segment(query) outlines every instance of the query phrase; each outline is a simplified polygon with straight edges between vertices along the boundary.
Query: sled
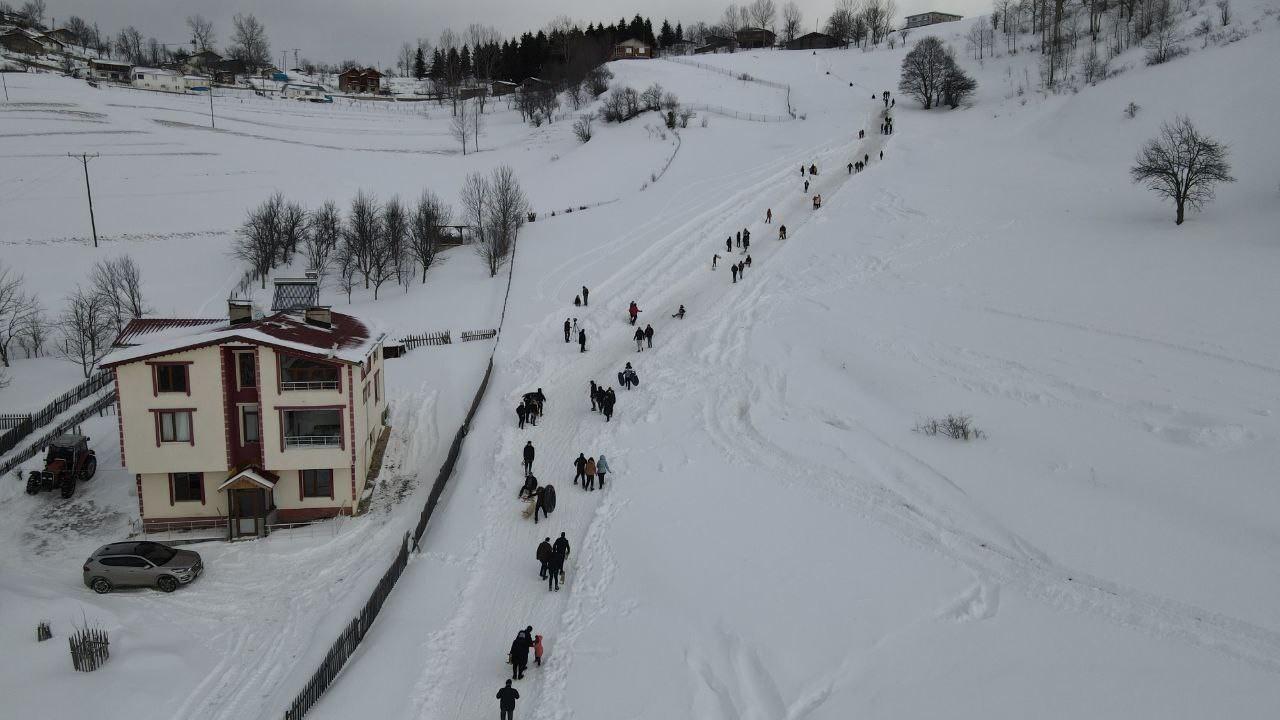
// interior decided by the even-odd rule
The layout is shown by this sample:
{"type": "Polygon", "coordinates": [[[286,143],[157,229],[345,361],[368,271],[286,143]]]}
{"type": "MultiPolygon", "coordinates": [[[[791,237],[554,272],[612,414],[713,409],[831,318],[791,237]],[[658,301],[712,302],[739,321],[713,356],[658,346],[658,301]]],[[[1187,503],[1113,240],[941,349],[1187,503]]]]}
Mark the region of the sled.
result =
{"type": "Polygon", "coordinates": [[[526,518],[526,519],[532,516],[536,509],[536,496],[530,499],[525,502],[526,506],[522,511],[522,517],[526,518]]]}
{"type": "Polygon", "coordinates": [[[556,496],[554,486],[549,485],[544,486],[543,501],[543,506],[546,513],[553,512],[556,506],[556,496]]]}

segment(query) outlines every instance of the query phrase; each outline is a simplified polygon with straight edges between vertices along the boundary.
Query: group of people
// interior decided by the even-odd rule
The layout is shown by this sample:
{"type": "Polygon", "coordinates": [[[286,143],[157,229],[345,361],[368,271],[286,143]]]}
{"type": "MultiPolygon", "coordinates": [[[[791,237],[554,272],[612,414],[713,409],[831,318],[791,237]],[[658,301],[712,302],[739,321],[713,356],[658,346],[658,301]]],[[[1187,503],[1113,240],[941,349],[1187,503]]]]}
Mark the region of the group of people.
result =
{"type": "Polygon", "coordinates": [[[525,393],[517,407],[516,411],[518,418],[518,427],[522,430],[527,422],[536,427],[538,418],[543,414],[543,406],[547,398],[540,387],[535,392],[525,393]]]}
{"type": "Polygon", "coordinates": [[[597,384],[593,379],[590,383],[590,388],[591,410],[602,413],[606,417],[606,422],[610,421],[614,411],[614,405],[616,401],[616,393],[612,387],[605,388],[603,384],[597,384]]]}
{"type": "Polygon", "coordinates": [[[580,487],[586,491],[593,491],[598,477],[600,489],[604,490],[605,482],[605,477],[610,471],[606,458],[602,453],[597,460],[593,457],[589,458],[582,453],[574,460],[575,474],[573,482],[577,486],[581,480],[580,487]]]}
{"type": "Polygon", "coordinates": [[[893,130],[893,117],[886,117],[881,125],[881,134],[885,135],[892,134],[893,130]]]}
{"type": "Polygon", "coordinates": [[[580,295],[575,296],[574,305],[577,306],[588,306],[589,295],[589,291],[586,286],[582,286],[580,295]]]}
{"type": "Polygon", "coordinates": [[[646,345],[651,350],[654,331],[651,325],[647,325],[643,328],[637,328],[632,336],[636,343],[636,348],[638,352],[644,350],[646,345]]]}
{"type": "Polygon", "coordinates": [[[752,263],[752,259],[749,254],[745,259],[741,260],[737,263],[730,266],[731,272],[731,282],[736,283],[740,277],[744,276],[746,268],[750,267],[752,263]]]}
{"type": "MultiPolygon", "coordinates": [[[[565,533],[561,532],[553,544],[550,537],[546,537],[536,550],[536,558],[540,564],[540,578],[548,580],[548,591],[558,591],[565,575],[564,564],[570,552],[570,545],[565,533]]],[[[536,661],[539,666],[541,653],[539,651],[536,661]]]]}
{"type": "MultiPolygon", "coordinates": [[[[510,648],[508,662],[513,666],[512,679],[507,681],[506,687],[510,688],[512,680],[518,680],[523,678],[528,666],[529,654],[530,650],[534,651],[535,663],[540,667],[543,654],[543,635],[534,635],[532,626],[528,626],[523,630],[519,631],[510,648]]],[[[512,699],[512,709],[514,709],[514,699],[519,697],[517,692],[512,699]]],[[[503,696],[500,690],[498,698],[502,700],[503,696]]]]}

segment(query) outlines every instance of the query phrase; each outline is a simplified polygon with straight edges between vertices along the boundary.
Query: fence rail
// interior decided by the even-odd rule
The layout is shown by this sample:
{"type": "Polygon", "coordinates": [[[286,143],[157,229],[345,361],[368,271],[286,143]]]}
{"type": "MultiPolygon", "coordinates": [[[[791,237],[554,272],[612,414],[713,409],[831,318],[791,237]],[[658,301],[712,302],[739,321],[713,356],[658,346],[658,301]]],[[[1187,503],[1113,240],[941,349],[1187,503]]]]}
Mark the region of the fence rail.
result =
{"type": "MultiPolygon", "coordinates": [[[[797,119],[797,114],[791,103],[791,90],[790,85],[757,78],[748,73],[742,73],[736,72],[708,64],[679,57],[665,57],[668,61],[689,66],[724,75],[746,82],[751,82],[772,88],[784,91],[789,119],[797,119]]],[[[717,106],[703,106],[703,109],[709,112],[720,112],[713,108],[717,106]]],[[[696,105],[685,104],[687,108],[699,109],[696,105]]],[[[783,121],[780,115],[778,120],[761,120],[768,122],[783,121]]]]}
{"type": "Polygon", "coordinates": [[[6,427],[10,430],[0,436],[0,455],[3,455],[18,445],[22,439],[33,433],[76,404],[93,395],[113,382],[114,376],[110,371],[99,371],[97,374],[64,393],[41,409],[26,415],[9,413],[0,417],[0,427],[6,427]]]}
{"type": "Polygon", "coordinates": [[[465,331],[461,332],[461,341],[465,342],[490,339],[496,336],[498,330],[494,329],[485,329],[487,330],[465,331]]]}
{"type": "Polygon", "coordinates": [[[452,344],[450,332],[446,330],[441,332],[410,335],[404,337],[400,339],[400,344],[406,351],[415,349],[422,346],[452,344]]]}
{"type": "Polygon", "coordinates": [[[786,122],[792,119],[789,115],[774,115],[739,111],[720,106],[696,103],[685,103],[683,107],[694,110],[746,120],[758,122],[786,122]]]}
{"type": "Polygon", "coordinates": [[[54,438],[74,428],[86,419],[95,413],[100,414],[115,403],[116,394],[114,390],[105,394],[61,423],[52,430],[41,435],[38,440],[30,444],[24,449],[11,455],[0,464],[0,475],[4,474],[36,455],[54,438]]]}

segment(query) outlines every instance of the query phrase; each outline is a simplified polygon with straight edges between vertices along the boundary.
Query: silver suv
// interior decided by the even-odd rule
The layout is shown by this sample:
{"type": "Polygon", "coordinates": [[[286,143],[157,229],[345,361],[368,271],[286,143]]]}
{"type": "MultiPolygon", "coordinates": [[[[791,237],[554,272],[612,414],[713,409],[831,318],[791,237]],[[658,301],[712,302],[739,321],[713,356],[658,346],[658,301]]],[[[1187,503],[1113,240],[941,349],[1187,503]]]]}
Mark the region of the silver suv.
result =
{"type": "Polygon", "coordinates": [[[148,541],[133,541],[108,544],[95,551],[83,565],[83,580],[86,586],[103,595],[118,587],[155,587],[165,592],[172,592],[182,585],[192,582],[204,570],[201,558],[197,552],[176,549],[160,543],[148,541]]]}

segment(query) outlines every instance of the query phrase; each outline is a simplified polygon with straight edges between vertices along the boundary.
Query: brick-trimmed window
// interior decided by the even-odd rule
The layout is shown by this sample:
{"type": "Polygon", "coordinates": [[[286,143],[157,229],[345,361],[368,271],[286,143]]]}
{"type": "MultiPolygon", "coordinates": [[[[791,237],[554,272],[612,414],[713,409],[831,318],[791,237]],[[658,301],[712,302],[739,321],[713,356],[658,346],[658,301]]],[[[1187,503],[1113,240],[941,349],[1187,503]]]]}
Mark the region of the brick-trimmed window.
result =
{"type": "Polygon", "coordinates": [[[156,424],[156,442],[158,447],[161,443],[187,443],[194,446],[193,417],[194,409],[176,409],[172,410],[153,410],[156,424]]]}
{"type": "Polygon", "coordinates": [[[189,371],[190,362],[158,362],[150,363],[153,379],[153,396],[162,393],[183,393],[189,396],[191,393],[189,371]]]}
{"type": "Polygon", "coordinates": [[[299,470],[300,499],[321,497],[334,498],[333,469],[328,469],[299,470]]]}
{"type": "Polygon", "coordinates": [[[380,369],[374,373],[374,386],[375,402],[381,402],[383,394],[382,387],[382,380],[381,371],[380,369]]]}
{"type": "Polygon", "coordinates": [[[178,502],[199,502],[205,504],[204,480],[203,473],[196,472],[169,473],[170,487],[170,504],[172,505],[178,502]]]}
{"type": "Polygon", "coordinates": [[[256,358],[254,351],[236,351],[234,355],[236,362],[237,384],[238,389],[257,388],[256,358]]]}

